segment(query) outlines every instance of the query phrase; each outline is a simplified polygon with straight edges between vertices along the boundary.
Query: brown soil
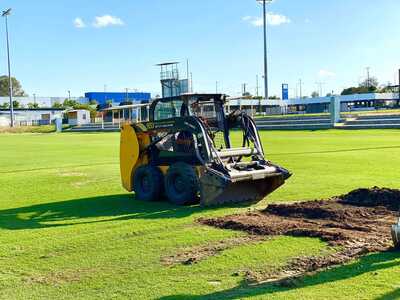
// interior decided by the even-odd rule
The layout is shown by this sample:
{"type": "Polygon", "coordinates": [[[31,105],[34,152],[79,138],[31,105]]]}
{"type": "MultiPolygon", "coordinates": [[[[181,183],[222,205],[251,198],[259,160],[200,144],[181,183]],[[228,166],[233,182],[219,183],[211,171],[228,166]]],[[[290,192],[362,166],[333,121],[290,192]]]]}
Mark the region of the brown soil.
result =
{"type": "Polygon", "coordinates": [[[240,245],[246,245],[263,241],[264,241],[268,238],[258,235],[251,235],[247,236],[228,239],[220,241],[206,245],[184,249],[180,251],[174,255],[162,257],[161,260],[162,263],[167,266],[178,264],[189,265],[194,264],[211,256],[214,256],[223,251],[229,249],[236,247],[240,245]]]}
{"type": "Polygon", "coordinates": [[[392,246],[390,228],[395,223],[400,206],[400,190],[382,189],[376,187],[371,189],[361,189],[353,191],[348,194],[330,199],[289,204],[276,204],[270,205],[263,211],[238,215],[234,215],[212,219],[199,219],[200,223],[224,229],[238,230],[247,232],[253,235],[270,236],[283,235],[320,238],[333,247],[338,247],[338,251],[328,256],[308,257],[295,258],[290,264],[277,272],[264,274],[249,274],[248,279],[258,281],[273,280],[301,275],[308,272],[312,272],[332,266],[342,264],[371,252],[388,251],[392,246]]]}

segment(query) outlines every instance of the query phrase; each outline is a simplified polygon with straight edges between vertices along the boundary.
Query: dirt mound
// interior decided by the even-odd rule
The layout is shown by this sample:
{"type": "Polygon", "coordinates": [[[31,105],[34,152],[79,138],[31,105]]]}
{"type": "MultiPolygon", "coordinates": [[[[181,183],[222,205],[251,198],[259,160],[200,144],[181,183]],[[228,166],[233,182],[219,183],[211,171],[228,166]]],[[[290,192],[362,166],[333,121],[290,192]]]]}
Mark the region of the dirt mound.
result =
{"type": "Polygon", "coordinates": [[[361,189],[355,190],[345,195],[339,197],[342,203],[350,204],[355,206],[370,207],[383,206],[390,210],[399,211],[400,207],[400,190],[391,189],[375,187],[371,189],[361,189]]]}
{"type": "MultiPolygon", "coordinates": [[[[400,190],[372,188],[353,191],[348,194],[327,200],[312,201],[290,204],[279,204],[269,205],[265,210],[257,212],[212,219],[199,219],[200,223],[219,228],[244,231],[254,235],[272,236],[279,235],[284,235],[320,238],[333,247],[339,247],[340,250],[328,256],[295,258],[287,267],[282,269],[277,273],[261,276],[265,280],[288,277],[297,276],[307,272],[314,271],[331,266],[345,263],[353,259],[371,252],[385,251],[390,249],[392,245],[390,230],[391,225],[395,223],[400,203],[400,190]]],[[[253,276],[260,281],[260,275],[253,276]]]]}

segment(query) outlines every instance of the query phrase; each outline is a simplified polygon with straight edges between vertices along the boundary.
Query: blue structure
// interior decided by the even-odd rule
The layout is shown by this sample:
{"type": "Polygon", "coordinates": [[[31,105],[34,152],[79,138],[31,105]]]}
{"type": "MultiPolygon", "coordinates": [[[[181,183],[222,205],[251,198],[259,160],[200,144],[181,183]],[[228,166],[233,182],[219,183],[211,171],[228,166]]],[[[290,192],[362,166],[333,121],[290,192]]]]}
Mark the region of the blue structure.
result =
{"type": "Polygon", "coordinates": [[[139,103],[148,103],[151,99],[151,93],[136,92],[132,93],[116,92],[89,92],[85,94],[85,98],[89,101],[94,100],[98,102],[102,106],[106,105],[110,101],[113,103],[118,104],[126,102],[139,103]]]}
{"type": "Polygon", "coordinates": [[[282,100],[288,100],[289,98],[289,88],[288,84],[282,84],[282,100]]]}

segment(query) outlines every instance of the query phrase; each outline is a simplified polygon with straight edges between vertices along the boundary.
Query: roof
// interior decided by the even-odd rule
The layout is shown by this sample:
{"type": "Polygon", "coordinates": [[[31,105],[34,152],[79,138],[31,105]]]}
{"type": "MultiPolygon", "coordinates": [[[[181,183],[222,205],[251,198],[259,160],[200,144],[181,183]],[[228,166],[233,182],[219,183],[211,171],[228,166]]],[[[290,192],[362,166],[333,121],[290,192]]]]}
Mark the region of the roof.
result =
{"type": "Polygon", "coordinates": [[[115,106],[108,108],[103,109],[100,111],[112,111],[126,109],[133,108],[137,108],[149,106],[152,103],[146,103],[144,104],[135,104],[119,106],[115,106]]]}
{"type": "Polygon", "coordinates": [[[179,62],[168,62],[164,63],[156,64],[156,66],[165,66],[179,64],[179,62]]]}
{"type": "Polygon", "coordinates": [[[71,109],[73,110],[69,110],[65,111],[68,113],[75,112],[84,112],[82,111],[86,112],[90,110],[84,109],[71,109]]]}
{"type": "Polygon", "coordinates": [[[225,94],[220,94],[200,93],[201,94],[194,93],[187,93],[176,96],[161,98],[156,99],[153,101],[166,102],[174,100],[178,100],[187,98],[194,97],[198,98],[199,101],[208,101],[213,98],[222,99],[224,98],[225,94]]]}
{"type": "MultiPolygon", "coordinates": [[[[49,111],[63,111],[66,109],[64,108],[15,108],[12,110],[17,111],[49,111]]],[[[7,109],[1,108],[0,111],[10,111],[10,109],[7,109]]]]}

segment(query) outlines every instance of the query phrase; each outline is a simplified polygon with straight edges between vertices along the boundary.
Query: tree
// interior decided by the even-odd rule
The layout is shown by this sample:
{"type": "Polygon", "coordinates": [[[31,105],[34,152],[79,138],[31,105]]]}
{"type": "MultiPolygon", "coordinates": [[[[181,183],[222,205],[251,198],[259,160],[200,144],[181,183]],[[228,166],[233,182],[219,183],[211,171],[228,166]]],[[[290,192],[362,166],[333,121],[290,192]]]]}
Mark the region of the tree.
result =
{"type": "Polygon", "coordinates": [[[65,101],[63,103],[63,107],[66,108],[75,108],[81,104],[75,100],[69,99],[65,99],[65,101]]]}
{"type": "Polygon", "coordinates": [[[20,103],[16,100],[13,100],[13,108],[21,108],[21,107],[20,103]]]}
{"type": "MultiPolygon", "coordinates": [[[[9,96],[9,81],[8,76],[2,75],[4,76],[0,76],[0,97],[4,97],[9,96]]],[[[13,77],[11,78],[12,82],[13,92],[13,96],[19,97],[26,96],[26,94],[22,88],[20,82],[15,78],[13,77]]]]}
{"type": "Polygon", "coordinates": [[[267,99],[274,100],[280,100],[280,98],[278,96],[274,95],[275,96],[271,96],[267,99]]]}
{"type": "Polygon", "coordinates": [[[311,95],[312,98],[318,98],[319,97],[319,93],[316,91],[314,91],[311,95]]]}
{"type": "Polygon", "coordinates": [[[379,84],[378,79],[375,77],[371,77],[364,80],[364,81],[360,83],[359,87],[363,88],[367,88],[367,89],[375,91],[378,88],[379,84]]]}
{"type": "Polygon", "coordinates": [[[59,102],[55,102],[52,104],[52,108],[63,108],[63,104],[62,104],[59,102]]]}
{"type": "Polygon", "coordinates": [[[347,88],[342,91],[341,95],[345,95],[360,94],[370,93],[376,91],[376,87],[370,87],[370,88],[362,86],[358,86],[360,87],[351,87],[347,88]]]}
{"type": "Polygon", "coordinates": [[[4,102],[3,104],[0,104],[0,108],[3,109],[9,109],[9,105],[10,106],[8,102],[4,102]]]}
{"type": "Polygon", "coordinates": [[[360,94],[370,93],[379,92],[378,88],[379,84],[378,79],[375,77],[370,77],[361,82],[358,87],[352,87],[346,88],[342,91],[341,95],[345,95],[360,94]]]}
{"type": "Polygon", "coordinates": [[[39,108],[39,104],[37,103],[28,103],[27,105],[29,109],[34,109],[39,108]]]}

